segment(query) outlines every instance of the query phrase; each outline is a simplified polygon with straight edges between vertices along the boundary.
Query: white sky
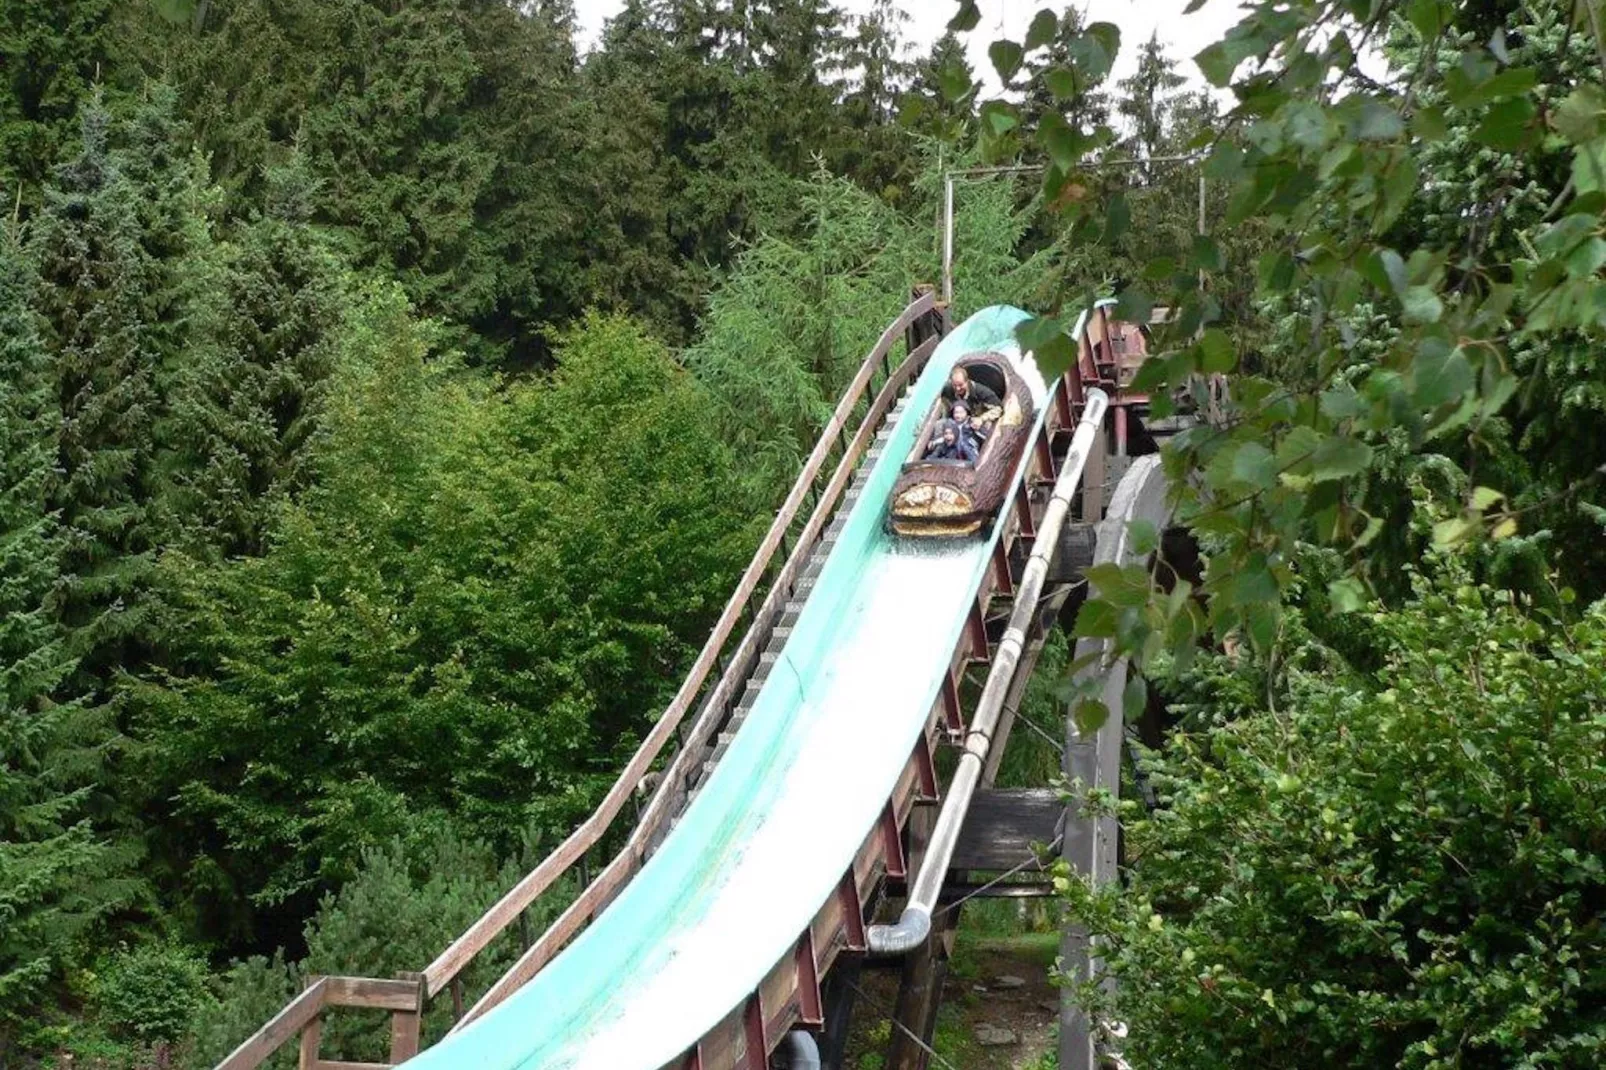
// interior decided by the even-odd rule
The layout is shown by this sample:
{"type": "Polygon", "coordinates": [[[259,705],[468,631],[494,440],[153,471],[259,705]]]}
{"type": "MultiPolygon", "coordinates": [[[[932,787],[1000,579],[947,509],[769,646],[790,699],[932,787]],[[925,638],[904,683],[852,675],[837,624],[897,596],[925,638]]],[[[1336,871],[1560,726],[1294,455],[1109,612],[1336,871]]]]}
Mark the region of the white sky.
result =
{"type": "MultiPolygon", "coordinates": [[[[1168,52],[1180,62],[1179,70],[1194,86],[1204,87],[1191,58],[1239,20],[1240,0],[1208,0],[1200,11],[1183,16],[1188,0],[1073,0],[1071,5],[1040,0],[978,0],[983,18],[966,42],[971,65],[992,85],[997,85],[986,50],[993,40],[1006,36],[1020,41],[1034,13],[1045,6],[1060,10],[1072,5],[1082,9],[1085,22],[1108,21],[1122,28],[1122,51],[1112,74],[1112,81],[1127,76],[1135,65],[1136,47],[1157,31],[1168,52]]],[[[942,34],[958,7],[954,0],[898,0],[898,5],[911,17],[903,28],[913,55],[923,55],[942,34]]],[[[575,0],[582,50],[592,46],[600,34],[603,23],[622,6],[622,0],[575,0]]],[[[849,12],[864,12],[872,7],[870,0],[834,0],[849,12]]]]}

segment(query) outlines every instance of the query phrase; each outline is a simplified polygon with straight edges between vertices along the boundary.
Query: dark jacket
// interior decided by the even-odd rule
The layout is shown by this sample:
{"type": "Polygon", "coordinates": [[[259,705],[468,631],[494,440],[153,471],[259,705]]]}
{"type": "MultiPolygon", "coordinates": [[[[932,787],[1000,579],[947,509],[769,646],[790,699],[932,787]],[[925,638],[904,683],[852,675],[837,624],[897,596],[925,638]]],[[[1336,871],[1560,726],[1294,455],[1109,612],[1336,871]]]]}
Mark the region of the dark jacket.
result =
{"type": "Polygon", "coordinates": [[[968,382],[968,395],[961,399],[955,390],[951,381],[943,387],[942,397],[950,404],[958,400],[964,400],[974,416],[989,407],[1001,406],[1001,399],[988,387],[972,378],[968,382]]]}
{"type": "Polygon", "coordinates": [[[974,464],[977,458],[977,452],[969,437],[960,431],[957,424],[950,420],[945,420],[934,435],[926,453],[926,460],[959,460],[974,464]],[[946,431],[953,431],[956,442],[950,446],[945,440],[946,431]]]}

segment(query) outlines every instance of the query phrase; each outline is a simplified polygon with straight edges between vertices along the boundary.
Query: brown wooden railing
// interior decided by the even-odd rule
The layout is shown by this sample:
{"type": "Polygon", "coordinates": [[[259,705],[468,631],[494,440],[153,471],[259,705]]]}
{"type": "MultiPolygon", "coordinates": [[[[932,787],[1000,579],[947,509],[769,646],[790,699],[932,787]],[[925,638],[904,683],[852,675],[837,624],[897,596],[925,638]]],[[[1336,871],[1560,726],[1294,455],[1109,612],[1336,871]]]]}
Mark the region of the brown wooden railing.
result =
{"type": "Polygon", "coordinates": [[[301,1070],[359,1070],[358,1066],[318,1060],[322,1015],[327,1007],[378,1007],[394,1011],[392,1055],[390,1066],[417,1053],[422,1012],[434,997],[451,987],[455,1007],[462,1007],[461,975],[470,963],[572,870],[579,869],[580,894],[466,1014],[458,1013],[457,1029],[506,998],[550,961],[601,909],[638,868],[686,792],[687,779],[727,716],[856,469],[898,396],[929,358],[947,325],[947,316],[931,287],[923,287],[872,348],[848,386],[680,688],[594,812],[550,854],[433,961],[416,980],[389,981],[355,978],[320,978],[219,1065],[217,1070],[254,1070],[293,1036],[301,1037],[301,1070]],[[588,854],[602,845],[618,818],[677,737],[681,745],[621,850],[590,880],[588,854]],[[411,985],[413,1000],[402,1006],[396,985],[411,985]],[[894,367],[891,355],[902,339],[906,356],[894,367]],[[681,726],[693,708],[699,711],[689,734],[681,726]],[[374,1002],[382,991],[397,1004],[374,1002]]]}

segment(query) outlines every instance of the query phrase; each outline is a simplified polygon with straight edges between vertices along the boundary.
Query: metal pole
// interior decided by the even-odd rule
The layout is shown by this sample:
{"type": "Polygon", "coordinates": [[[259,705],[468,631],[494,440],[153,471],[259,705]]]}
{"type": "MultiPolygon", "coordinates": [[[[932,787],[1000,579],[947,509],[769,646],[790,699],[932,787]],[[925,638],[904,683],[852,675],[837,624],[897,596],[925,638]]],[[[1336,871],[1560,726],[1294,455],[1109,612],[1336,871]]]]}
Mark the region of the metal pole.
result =
{"type": "Polygon", "coordinates": [[[1046,511],[1037,528],[1033,551],[1017,589],[1014,606],[977,705],[966,740],[918,874],[913,883],[904,911],[896,924],[870,926],[867,940],[873,952],[904,953],[922,945],[930,934],[931,920],[973,794],[977,786],[1027,633],[1033,627],[1039,598],[1065,521],[1109,401],[1103,390],[1091,389],[1046,511]]]}
{"type": "Polygon", "coordinates": [[[945,307],[951,307],[953,292],[954,207],[954,174],[945,174],[942,281],[942,297],[945,307]]]}

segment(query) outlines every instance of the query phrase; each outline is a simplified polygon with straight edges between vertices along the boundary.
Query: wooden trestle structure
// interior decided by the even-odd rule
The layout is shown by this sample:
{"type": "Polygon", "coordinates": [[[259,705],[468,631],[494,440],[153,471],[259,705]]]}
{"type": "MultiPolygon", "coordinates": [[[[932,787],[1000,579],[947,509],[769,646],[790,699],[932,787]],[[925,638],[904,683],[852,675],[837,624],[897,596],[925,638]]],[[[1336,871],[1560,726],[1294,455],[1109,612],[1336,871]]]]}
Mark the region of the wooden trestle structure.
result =
{"type": "MultiPolygon", "coordinates": [[[[459,1028],[501,1002],[539,972],[606,906],[656,849],[725,749],[767,671],[766,651],[784,640],[857,493],[853,478],[879,451],[906,389],[922,371],[951,322],[930,287],[922,287],[871,349],[843,396],[681,687],[592,816],[422,971],[393,978],[320,977],[218,1066],[218,1070],[253,1070],[292,1040],[298,1041],[300,1070],[381,1070],[419,1052],[423,1012],[436,1001],[449,999],[459,1028]],[[465,968],[548,894],[577,886],[580,891],[547,930],[525,944],[517,964],[471,1004],[462,984],[465,968]],[[387,1013],[391,1023],[388,1062],[355,1065],[322,1058],[320,1043],[324,1017],[337,1007],[387,1013]]],[[[1143,336],[1110,320],[1103,307],[1091,316],[1076,364],[1052,385],[1044,431],[1032,442],[1027,476],[1005,507],[1003,533],[924,731],[878,821],[830,897],[755,991],[673,1065],[684,1070],[763,1070],[788,1030],[805,1027],[818,1035],[826,1067],[838,1066],[867,949],[866,928],[880,904],[896,901],[918,868],[940,796],[938,752],[963,736],[967,710],[979,691],[1046,501],[1081,410],[1085,388],[1098,385],[1112,397],[1111,413],[1088,462],[1074,525],[1067,527],[1047,585],[949,873],[955,900],[978,889],[987,875],[1024,868],[1040,878],[999,886],[1008,895],[1051,894],[1033,845],[1062,840],[1066,857],[1081,865],[1102,840],[1071,819],[1052,789],[993,790],[1020,698],[1048,631],[1080,596],[1079,573],[1095,556],[1095,527],[1104,517],[1109,490],[1129,463],[1129,446],[1152,452],[1154,440],[1140,422],[1147,399],[1121,393],[1142,356],[1143,336]]],[[[893,1070],[925,1068],[959,910],[942,910],[925,945],[895,963],[902,974],[896,1014],[887,1066],[893,1070]]]]}

